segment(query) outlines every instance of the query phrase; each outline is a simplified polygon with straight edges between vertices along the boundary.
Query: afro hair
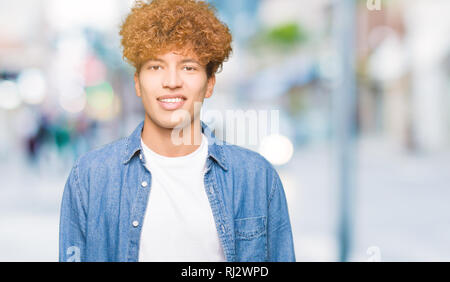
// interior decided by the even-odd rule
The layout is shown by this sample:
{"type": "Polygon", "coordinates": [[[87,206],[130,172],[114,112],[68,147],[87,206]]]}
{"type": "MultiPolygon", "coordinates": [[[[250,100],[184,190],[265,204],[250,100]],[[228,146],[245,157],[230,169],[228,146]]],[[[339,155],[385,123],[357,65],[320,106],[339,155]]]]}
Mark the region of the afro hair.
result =
{"type": "Polygon", "coordinates": [[[189,0],[154,0],[150,2],[138,0],[133,7],[121,26],[120,32],[124,58],[139,72],[143,64],[148,60],[156,56],[172,50],[192,52],[197,56],[201,64],[205,65],[208,77],[219,71],[222,67],[223,62],[227,60],[232,50],[231,44],[232,36],[227,26],[216,17],[216,9],[210,4],[203,1],[189,0]]]}

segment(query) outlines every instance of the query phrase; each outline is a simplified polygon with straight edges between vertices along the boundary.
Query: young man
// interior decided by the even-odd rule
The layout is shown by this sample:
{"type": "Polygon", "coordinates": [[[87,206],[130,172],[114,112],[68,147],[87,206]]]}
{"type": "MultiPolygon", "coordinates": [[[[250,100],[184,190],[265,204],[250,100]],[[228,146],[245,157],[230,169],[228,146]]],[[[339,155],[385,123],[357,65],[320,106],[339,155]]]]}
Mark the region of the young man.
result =
{"type": "Polygon", "coordinates": [[[60,261],[295,261],[292,234],[285,194],[279,177],[272,165],[257,153],[216,139],[210,128],[200,120],[198,104],[212,95],[216,79],[214,75],[231,53],[231,35],[227,27],[216,18],[213,8],[208,3],[192,0],[155,0],[150,3],[138,2],[122,25],[121,32],[124,55],[136,69],[134,80],[137,96],[141,98],[146,115],[131,135],[87,153],[78,159],[72,169],[66,184],[62,200],[60,224],[60,261]]]}

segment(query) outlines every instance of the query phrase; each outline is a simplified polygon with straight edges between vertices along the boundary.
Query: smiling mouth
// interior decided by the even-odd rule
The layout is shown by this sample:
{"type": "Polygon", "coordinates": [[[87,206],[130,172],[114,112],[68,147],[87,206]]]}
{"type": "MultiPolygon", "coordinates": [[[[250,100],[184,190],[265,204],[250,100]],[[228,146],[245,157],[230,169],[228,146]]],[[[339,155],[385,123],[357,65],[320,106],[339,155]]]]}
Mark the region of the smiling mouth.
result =
{"type": "Polygon", "coordinates": [[[187,100],[187,98],[183,95],[177,94],[179,95],[166,95],[158,97],[157,100],[163,102],[168,103],[173,102],[171,103],[180,102],[180,100],[187,100]]]}
{"type": "Polygon", "coordinates": [[[178,109],[182,107],[186,100],[187,99],[183,96],[167,97],[162,96],[164,97],[157,98],[159,104],[163,109],[168,110],[174,110],[178,109]]]}
{"type": "Polygon", "coordinates": [[[158,101],[166,103],[178,103],[183,101],[186,99],[184,99],[180,97],[181,98],[165,98],[163,99],[159,98],[158,101]]]}

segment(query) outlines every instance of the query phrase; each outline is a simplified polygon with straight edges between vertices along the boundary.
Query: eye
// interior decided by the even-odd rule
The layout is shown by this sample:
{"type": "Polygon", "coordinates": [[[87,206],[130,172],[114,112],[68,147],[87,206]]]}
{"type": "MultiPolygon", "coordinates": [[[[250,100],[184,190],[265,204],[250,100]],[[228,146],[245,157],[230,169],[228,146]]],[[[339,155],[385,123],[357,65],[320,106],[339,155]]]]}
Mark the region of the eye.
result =
{"type": "Polygon", "coordinates": [[[194,67],[190,66],[184,66],[184,69],[188,71],[192,71],[196,70],[194,67]]]}
{"type": "Polygon", "coordinates": [[[157,70],[161,68],[161,66],[157,65],[153,65],[155,66],[150,66],[149,69],[152,70],[157,70]]]}

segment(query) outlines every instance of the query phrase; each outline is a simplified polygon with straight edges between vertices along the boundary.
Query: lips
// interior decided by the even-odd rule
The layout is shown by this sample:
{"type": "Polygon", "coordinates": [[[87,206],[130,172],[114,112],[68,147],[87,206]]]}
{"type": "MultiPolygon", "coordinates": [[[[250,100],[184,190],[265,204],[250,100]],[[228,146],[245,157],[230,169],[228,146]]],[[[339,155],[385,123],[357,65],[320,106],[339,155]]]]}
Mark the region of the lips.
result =
{"type": "Polygon", "coordinates": [[[180,98],[184,100],[188,99],[183,95],[164,95],[157,98],[158,102],[159,101],[166,99],[169,99],[180,98]]]}
{"type": "Polygon", "coordinates": [[[181,108],[184,104],[186,100],[186,97],[182,95],[165,95],[157,98],[157,100],[160,106],[165,110],[175,110],[181,108]]]}

